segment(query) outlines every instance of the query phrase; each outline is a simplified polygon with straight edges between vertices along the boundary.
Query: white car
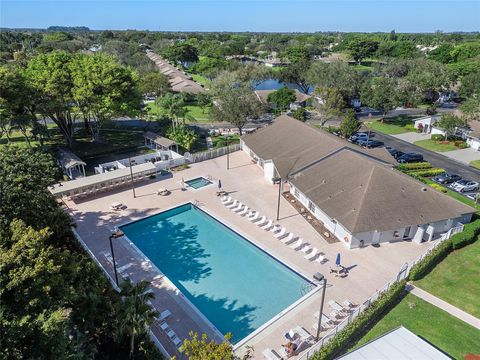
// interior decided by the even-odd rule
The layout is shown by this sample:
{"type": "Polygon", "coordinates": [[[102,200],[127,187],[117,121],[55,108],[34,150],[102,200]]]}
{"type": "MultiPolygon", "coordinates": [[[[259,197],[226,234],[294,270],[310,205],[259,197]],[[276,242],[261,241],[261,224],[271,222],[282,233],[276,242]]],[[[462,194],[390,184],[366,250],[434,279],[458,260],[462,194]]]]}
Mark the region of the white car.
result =
{"type": "Polygon", "coordinates": [[[459,192],[463,192],[474,191],[478,189],[479,183],[474,181],[466,180],[460,180],[458,181],[449,186],[454,190],[459,192]]]}

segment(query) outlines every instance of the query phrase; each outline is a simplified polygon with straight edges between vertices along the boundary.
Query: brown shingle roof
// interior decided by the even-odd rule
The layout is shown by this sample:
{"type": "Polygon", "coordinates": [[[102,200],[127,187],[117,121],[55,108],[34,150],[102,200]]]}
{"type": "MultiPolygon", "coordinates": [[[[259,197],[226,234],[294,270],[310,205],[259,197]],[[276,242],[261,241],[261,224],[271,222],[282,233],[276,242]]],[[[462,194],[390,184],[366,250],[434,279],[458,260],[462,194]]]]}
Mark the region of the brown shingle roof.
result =
{"type": "Polygon", "coordinates": [[[142,134],[145,138],[149,139],[157,144],[166,148],[167,148],[177,143],[174,142],[174,141],[167,138],[161,136],[153,132],[149,131],[146,131],[142,134]]]}
{"type": "Polygon", "coordinates": [[[428,186],[388,166],[373,160],[349,148],[345,148],[340,151],[295,175],[290,181],[316,205],[329,216],[335,219],[348,229],[352,233],[357,233],[375,230],[384,231],[449,219],[476,211],[475,210],[428,186]]]}
{"type": "MultiPolygon", "coordinates": [[[[255,93],[260,101],[264,104],[268,103],[268,96],[276,90],[256,90],[255,93]]],[[[299,103],[303,102],[310,98],[311,96],[307,94],[305,94],[296,89],[294,89],[296,99],[295,101],[299,103]]]]}

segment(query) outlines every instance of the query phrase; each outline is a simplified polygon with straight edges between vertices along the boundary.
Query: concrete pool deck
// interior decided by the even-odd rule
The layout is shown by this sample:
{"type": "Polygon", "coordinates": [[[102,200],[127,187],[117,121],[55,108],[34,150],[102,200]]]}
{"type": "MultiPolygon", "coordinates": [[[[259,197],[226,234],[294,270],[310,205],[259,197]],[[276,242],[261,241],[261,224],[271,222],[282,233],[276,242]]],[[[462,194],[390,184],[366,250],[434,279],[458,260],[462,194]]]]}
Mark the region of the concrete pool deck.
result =
{"type": "MultiPolygon", "coordinates": [[[[347,299],[359,305],[396,276],[402,265],[415,259],[429,248],[433,243],[416,244],[409,242],[386,243],[376,247],[371,246],[360,249],[349,250],[340,242],[328,244],[294,208],[282,196],[280,206],[280,218],[277,222],[325,254],[328,261],[323,264],[306,261],[303,252],[296,252],[273,237],[272,233],[263,230],[224,206],[216,195],[216,185],[195,190],[181,190],[181,180],[209,175],[213,180],[221,180],[223,188],[234,198],[271,219],[276,219],[278,185],[271,185],[264,179],[262,169],[252,163],[249,157],[240,151],[230,154],[230,170],[226,170],[226,156],[194,164],[190,168],[173,174],[173,178],[148,180],[135,186],[137,197],[133,198],[132,191],[130,187],[88,198],[77,203],[66,201],[77,224],[77,232],[97,259],[113,278],[113,268],[103,253],[110,253],[108,237],[114,227],[189,202],[198,202],[199,206],[299,272],[312,279],[315,272],[321,272],[328,280],[324,313],[329,315],[331,310],[327,304],[330,299],[341,303],[347,299]],[[342,265],[350,269],[348,276],[344,278],[336,277],[329,273],[330,266],[334,266],[337,253],[341,253],[342,265]],[[112,211],[109,205],[116,202],[123,203],[127,207],[120,211],[112,211]],[[159,196],[156,191],[160,188],[166,188],[172,192],[169,196],[159,196]]],[[[210,337],[220,341],[218,334],[185,301],[182,294],[177,291],[165,277],[161,277],[153,265],[142,258],[124,238],[114,240],[115,254],[118,267],[133,264],[125,271],[134,282],[144,279],[151,281],[156,298],[153,302],[159,312],[168,309],[173,313],[169,325],[182,340],[191,330],[201,333],[205,332],[210,337]]],[[[278,349],[285,342],[283,335],[291,328],[300,325],[314,335],[312,325],[315,321],[313,314],[319,310],[321,292],[317,292],[245,343],[254,348],[254,358],[263,358],[262,351],[267,348],[278,349]]],[[[152,330],[169,353],[181,358],[172,343],[155,324],[152,330]]],[[[236,351],[241,355],[243,348],[236,351]]]]}

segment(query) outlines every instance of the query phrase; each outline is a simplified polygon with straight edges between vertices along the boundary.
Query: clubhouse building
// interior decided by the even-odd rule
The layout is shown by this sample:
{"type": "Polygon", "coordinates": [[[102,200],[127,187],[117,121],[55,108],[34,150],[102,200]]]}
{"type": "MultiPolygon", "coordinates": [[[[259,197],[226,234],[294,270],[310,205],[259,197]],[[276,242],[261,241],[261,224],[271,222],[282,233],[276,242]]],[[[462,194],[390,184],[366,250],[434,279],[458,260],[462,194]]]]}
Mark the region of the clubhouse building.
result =
{"type": "Polygon", "coordinates": [[[314,128],[286,115],[275,118],[273,123],[250,134],[243,136],[241,140],[242,150],[250,156],[263,170],[265,179],[273,184],[278,182],[282,192],[287,191],[293,196],[337,238],[349,248],[355,248],[377,243],[409,240],[418,243],[436,238],[470,221],[475,210],[405,174],[394,168],[392,158],[385,149],[380,148],[367,150],[351,144],[333,135],[314,128]]]}

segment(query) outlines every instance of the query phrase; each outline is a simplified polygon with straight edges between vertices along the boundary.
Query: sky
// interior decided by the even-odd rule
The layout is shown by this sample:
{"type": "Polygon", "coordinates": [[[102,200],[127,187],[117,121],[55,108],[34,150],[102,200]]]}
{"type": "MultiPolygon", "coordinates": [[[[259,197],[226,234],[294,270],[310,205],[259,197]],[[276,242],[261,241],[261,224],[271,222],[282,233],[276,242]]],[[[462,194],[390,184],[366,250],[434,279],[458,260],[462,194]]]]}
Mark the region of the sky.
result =
{"type": "Polygon", "coordinates": [[[287,32],[341,31],[348,32],[357,31],[368,32],[397,30],[397,32],[474,31],[480,31],[480,0],[383,0],[379,1],[343,0],[231,0],[215,1],[193,0],[158,0],[154,1],[130,0],[58,0],[54,1],[34,0],[0,0],[0,27],[23,28],[45,28],[52,25],[71,26],[86,26],[93,30],[112,29],[121,30],[125,29],[173,31],[244,31],[287,32]]]}

